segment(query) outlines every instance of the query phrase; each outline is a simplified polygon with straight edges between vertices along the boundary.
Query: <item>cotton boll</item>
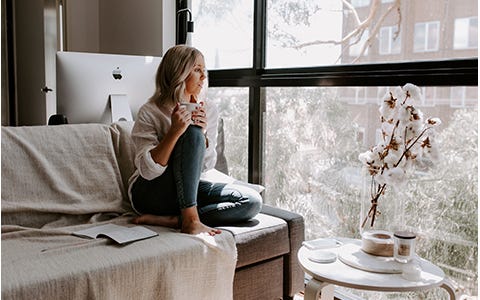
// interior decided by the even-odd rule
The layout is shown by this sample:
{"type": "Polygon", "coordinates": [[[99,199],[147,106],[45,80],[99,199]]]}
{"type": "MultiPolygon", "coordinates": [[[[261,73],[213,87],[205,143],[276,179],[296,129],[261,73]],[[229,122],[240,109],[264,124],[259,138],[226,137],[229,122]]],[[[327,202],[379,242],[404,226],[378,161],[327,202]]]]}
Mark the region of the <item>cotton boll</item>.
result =
{"type": "Polygon", "coordinates": [[[402,155],[402,151],[400,151],[390,150],[388,154],[384,159],[384,163],[386,163],[389,168],[395,167],[393,166],[398,163],[402,155]]]}
{"type": "Polygon", "coordinates": [[[370,150],[363,153],[359,154],[359,159],[363,164],[368,172],[368,174],[372,176],[376,175],[380,171],[382,164],[382,163],[378,156],[378,153],[377,153],[370,150]]]}
{"type": "Polygon", "coordinates": [[[436,161],[439,159],[439,155],[438,146],[436,145],[436,141],[432,138],[432,134],[423,139],[419,150],[420,155],[424,158],[428,158],[432,161],[436,161]]]}
{"type": "Polygon", "coordinates": [[[397,187],[403,186],[405,184],[406,180],[406,176],[405,172],[402,168],[396,167],[384,171],[383,177],[384,177],[387,184],[397,187]]]}
{"type": "Polygon", "coordinates": [[[359,154],[358,158],[363,164],[372,163],[374,160],[373,156],[373,152],[371,151],[367,151],[360,154],[359,154]]]}
{"type": "Polygon", "coordinates": [[[381,125],[381,129],[384,136],[384,140],[392,135],[393,130],[395,125],[389,122],[383,122],[381,125]]]}
{"type": "Polygon", "coordinates": [[[378,173],[378,174],[374,176],[374,180],[377,184],[382,185],[387,183],[387,178],[383,175],[385,174],[382,174],[378,173]]]}
{"type": "Polygon", "coordinates": [[[411,113],[409,107],[409,106],[402,105],[398,110],[397,118],[403,126],[409,122],[410,122],[411,113]]]}
{"type": "Polygon", "coordinates": [[[424,128],[423,125],[423,123],[419,121],[410,121],[412,122],[408,122],[405,126],[404,132],[405,134],[405,138],[408,144],[414,140],[420,135],[424,128]]]}
{"type": "Polygon", "coordinates": [[[431,126],[438,126],[442,124],[442,123],[441,119],[437,118],[430,118],[428,119],[427,119],[426,123],[431,126]]]}
{"type": "Polygon", "coordinates": [[[422,100],[422,96],[421,91],[419,87],[413,84],[409,83],[407,83],[407,84],[403,86],[402,90],[413,99],[417,101],[421,101],[422,100]]]}
{"type": "Polygon", "coordinates": [[[392,95],[400,102],[397,103],[401,103],[404,99],[405,97],[405,93],[401,87],[397,87],[392,91],[392,95]]]}
{"type": "Polygon", "coordinates": [[[388,104],[382,104],[379,109],[379,112],[382,118],[382,122],[390,120],[393,118],[396,111],[393,107],[392,109],[388,104]]]}
{"type": "Polygon", "coordinates": [[[396,98],[390,93],[386,93],[382,100],[382,103],[379,109],[380,114],[383,119],[382,121],[387,120],[389,120],[393,118],[397,108],[397,98],[396,98]]]}

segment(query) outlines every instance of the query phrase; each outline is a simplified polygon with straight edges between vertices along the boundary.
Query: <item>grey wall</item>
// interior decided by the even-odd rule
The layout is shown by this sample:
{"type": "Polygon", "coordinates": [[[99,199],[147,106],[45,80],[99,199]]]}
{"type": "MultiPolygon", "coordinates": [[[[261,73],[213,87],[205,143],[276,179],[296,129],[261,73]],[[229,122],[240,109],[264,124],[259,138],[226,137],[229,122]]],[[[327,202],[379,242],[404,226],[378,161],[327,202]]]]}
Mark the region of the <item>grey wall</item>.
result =
{"type": "Polygon", "coordinates": [[[65,24],[66,40],[65,51],[91,52],[117,54],[142,55],[161,56],[168,48],[174,44],[174,29],[175,23],[174,1],[142,0],[65,0],[66,11],[65,16],[65,24]]]}
{"type": "Polygon", "coordinates": [[[57,0],[14,0],[14,38],[13,45],[7,45],[6,36],[5,4],[7,0],[2,0],[2,78],[1,109],[2,125],[16,124],[21,125],[39,125],[46,124],[48,117],[56,112],[55,83],[50,80],[55,77],[55,54],[57,50],[118,54],[162,56],[165,51],[175,44],[175,0],[63,0],[64,8],[63,48],[57,41],[57,27],[60,23],[60,14],[56,13],[57,0]],[[12,58],[7,56],[7,47],[13,47],[15,59],[15,74],[9,74],[7,67],[12,58]],[[16,115],[13,120],[9,120],[9,109],[16,106],[16,115]],[[40,91],[45,85],[55,90],[46,94],[40,91]],[[9,78],[15,82],[15,91],[9,91],[9,78]],[[14,99],[8,95],[16,95],[14,99]]]}

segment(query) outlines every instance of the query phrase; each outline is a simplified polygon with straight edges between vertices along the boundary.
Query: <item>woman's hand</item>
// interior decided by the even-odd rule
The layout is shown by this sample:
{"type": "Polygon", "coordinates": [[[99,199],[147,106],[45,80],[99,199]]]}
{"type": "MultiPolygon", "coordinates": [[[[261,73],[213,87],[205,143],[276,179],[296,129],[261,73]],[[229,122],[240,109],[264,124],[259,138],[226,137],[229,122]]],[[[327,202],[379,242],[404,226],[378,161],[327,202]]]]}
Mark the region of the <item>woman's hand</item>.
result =
{"type": "Polygon", "coordinates": [[[197,126],[201,127],[204,132],[206,131],[207,125],[207,121],[206,112],[204,107],[202,103],[196,110],[192,112],[192,124],[197,126]]]}
{"type": "Polygon", "coordinates": [[[170,157],[176,143],[178,139],[186,130],[191,123],[191,114],[187,111],[185,107],[181,106],[177,102],[177,104],[173,110],[171,117],[171,127],[167,133],[155,148],[150,151],[152,158],[155,162],[163,166],[167,166],[170,157]]]}
{"type": "Polygon", "coordinates": [[[170,129],[171,133],[178,137],[182,135],[186,130],[191,123],[192,125],[192,114],[188,112],[184,106],[180,106],[178,102],[173,110],[171,118],[171,127],[170,129]]]}

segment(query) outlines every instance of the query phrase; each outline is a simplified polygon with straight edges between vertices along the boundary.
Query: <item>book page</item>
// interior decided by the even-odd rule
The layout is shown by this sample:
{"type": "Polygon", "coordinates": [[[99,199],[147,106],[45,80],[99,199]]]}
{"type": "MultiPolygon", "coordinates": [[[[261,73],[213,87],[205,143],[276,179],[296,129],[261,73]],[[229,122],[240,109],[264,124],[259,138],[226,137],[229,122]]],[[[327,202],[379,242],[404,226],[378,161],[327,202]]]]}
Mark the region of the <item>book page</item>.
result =
{"type": "Polygon", "coordinates": [[[124,227],[120,230],[116,230],[106,233],[101,233],[101,235],[105,235],[109,237],[118,243],[122,244],[138,240],[144,239],[158,235],[158,233],[141,226],[129,227],[131,228],[124,227]]]}

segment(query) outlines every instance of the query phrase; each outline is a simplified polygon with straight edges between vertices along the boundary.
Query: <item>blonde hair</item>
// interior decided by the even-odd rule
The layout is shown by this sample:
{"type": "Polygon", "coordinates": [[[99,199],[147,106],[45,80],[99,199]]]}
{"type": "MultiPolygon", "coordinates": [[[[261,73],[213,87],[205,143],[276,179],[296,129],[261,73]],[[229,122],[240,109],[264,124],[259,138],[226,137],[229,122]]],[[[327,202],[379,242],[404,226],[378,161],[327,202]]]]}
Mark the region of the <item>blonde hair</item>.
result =
{"type": "Polygon", "coordinates": [[[198,50],[196,48],[184,45],[178,45],[169,49],[162,58],[161,62],[157,70],[155,82],[156,84],[156,89],[150,100],[155,102],[159,105],[173,105],[181,101],[185,91],[185,82],[191,71],[196,61],[199,56],[203,57],[203,54],[198,50]]]}

